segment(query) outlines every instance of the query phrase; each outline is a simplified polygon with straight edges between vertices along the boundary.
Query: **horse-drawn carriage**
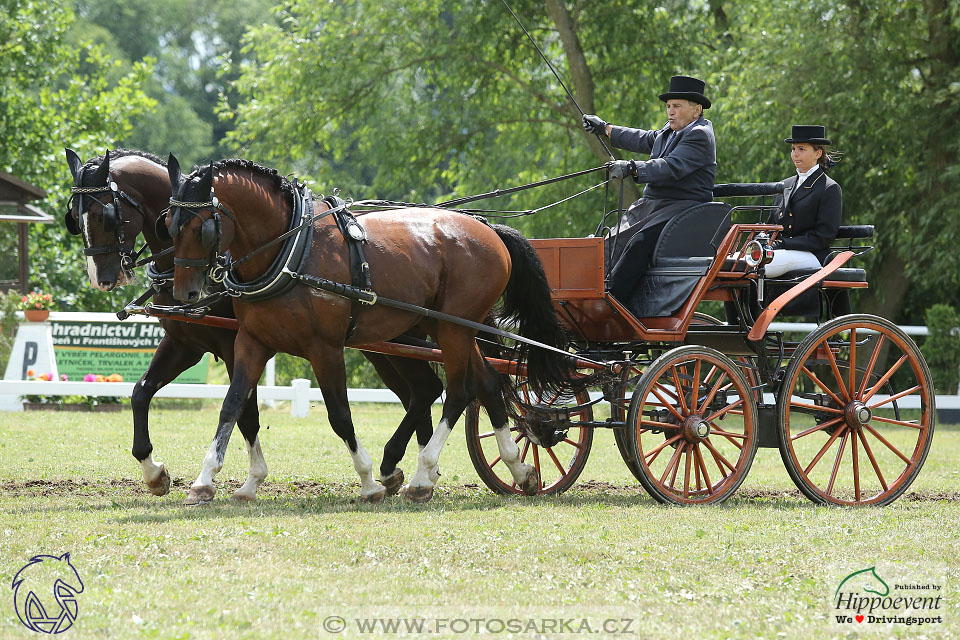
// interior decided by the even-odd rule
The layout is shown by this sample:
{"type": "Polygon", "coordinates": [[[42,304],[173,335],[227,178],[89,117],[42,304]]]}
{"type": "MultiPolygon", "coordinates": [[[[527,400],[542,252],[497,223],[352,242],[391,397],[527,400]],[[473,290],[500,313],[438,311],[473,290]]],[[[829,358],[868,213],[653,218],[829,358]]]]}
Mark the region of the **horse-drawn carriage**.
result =
{"type": "MultiPolygon", "coordinates": [[[[838,239],[848,241],[823,268],[791,272],[776,278],[763,277],[768,248],[782,228],[777,225],[732,223],[730,218],[739,211],[765,211],[764,204],[733,207],[716,201],[694,207],[671,221],[662,231],[634,313],[604,289],[604,238],[533,239],[549,279],[556,308],[580,356],[619,363],[621,377],[604,385],[601,398],[554,398],[540,403],[556,404],[555,435],[543,448],[540,432],[518,421],[515,431],[524,450],[531,450],[544,481],[543,492],[559,492],[572,485],[584,466],[592,444],[591,429],[612,428],[623,461],[653,497],[667,503],[719,503],[734,493],[746,476],[758,447],[778,447],[791,479],[814,502],[842,504],[887,504],[902,494],[915,479],[929,450],[935,422],[934,391],[927,365],[913,341],[893,323],[871,314],[830,318],[830,302],[837,293],[868,286],[864,270],[844,267],[850,258],[870,248],[853,246],[853,239],[873,236],[872,226],[842,226],[838,239]],[[812,309],[825,322],[798,341],[768,327],[778,314],[809,314],[812,309]],[[696,311],[702,302],[725,301],[729,324],[696,311]],[[610,404],[610,418],[600,422],[593,420],[593,406],[601,400],[610,404]]],[[[468,415],[467,429],[472,460],[487,486],[502,493],[520,490],[498,472],[496,455],[484,447],[474,411],[468,415]]],[[[778,192],[779,184],[717,185],[715,196],[763,196],[778,192]]]]}
{"type": "MultiPolygon", "coordinates": [[[[482,431],[476,402],[467,409],[467,443],[474,465],[486,485],[499,493],[557,493],[573,485],[586,464],[596,428],[612,428],[623,461],[653,497],[667,503],[715,503],[729,498],[744,481],[758,447],[777,447],[794,482],[810,500],[840,504],[887,504],[901,495],[917,476],[931,444],[935,420],[933,385],[924,359],[911,339],[888,320],[863,314],[830,318],[829,301],[836,292],[868,286],[863,270],[843,267],[859,251],[852,239],[873,235],[870,227],[842,227],[841,238],[851,239],[820,269],[767,278],[763,270],[780,226],[732,221],[735,211],[763,211],[764,205],[737,207],[718,202],[700,204],[674,219],[663,229],[637,300],[617,301],[604,287],[604,237],[532,240],[549,285],[549,297],[572,347],[565,354],[588,382],[570,391],[537,381],[524,361],[489,356],[477,367],[476,331],[496,331],[540,351],[551,346],[480,323],[507,282],[496,280],[496,261],[521,269],[520,241],[502,229],[495,232],[462,214],[413,212],[428,222],[410,231],[387,212],[360,216],[372,238],[388,224],[391,250],[431,260],[442,248],[481,255],[489,288],[460,254],[426,266],[409,278],[378,279],[378,273],[402,274],[409,262],[384,263],[387,248],[368,254],[374,289],[351,277],[348,236],[364,237],[342,213],[346,207],[330,199],[316,214],[308,191],[243,165],[226,165],[213,197],[214,167],[184,179],[170,168],[171,214],[145,194],[156,192],[157,170],[128,172],[153,186],[120,187],[104,161],[86,171],[71,159],[79,203],[72,214],[74,228],[82,219],[87,255],[105,264],[115,257],[114,273],[131,268],[133,239],[122,228],[143,230],[156,256],[164,255],[163,228],[178,236],[175,265],[194,277],[180,281],[185,307],[133,304],[125,310],[239,330],[236,346],[238,374],[233,372],[233,351],[225,346],[233,381],[221,415],[220,430],[191,493],[199,502],[212,498],[212,482],[234,423],[240,418],[252,460],[247,497],[265,474],[253,460],[259,453],[255,425],[250,436],[250,392],[269,353],[287,339],[313,346],[312,340],[349,346],[394,357],[447,363],[449,389],[440,429],[450,429],[469,399],[463,393],[471,384],[489,411],[495,391],[482,376],[489,367],[510,377],[514,403],[508,430],[482,431]],[[199,290],[208,274],[218,274],[229,296],[240,298],[277,286],[286,304],[272,308],[269,296],[257,297],[234,318],[213,318],[199,290]],[[791,305],[812,305],[825,321],[801,340],[770,329],[771,321],[791,305]],[[389,322],[397,319],[441,336],[436,346],[419,339],[364,342],[363,337],[400,334],[389,322]],[[280,310],[299,324],[298,336],[261,339],[278,327],[280,310]],[[436,289],[454,278],[454,267],[474,281],[472,290],[436,289]],[[706,300],[726,305],[726,323],[696,311],[706,300]],[[230,283],[251,272],[263,288],[230,283]],[[609,418],[594,420],[594,406],[609,403],[609,418]],[[421,288],[403,294],[400,282],[410,278],[421,288]],[[302,310],[313,304],[324,304],[322,317],[302,310]],[[323,242],[329,263],[316,267],[323,242]],[[485,233],[491,246],[469,245],[485,233]],[[221,252],[232,242],[237,260],[221,252]],[[473,305],[476,309],[451,316],[451,311],[473,305]],[[376,313],[383,305],[398,311],[376,313]]],[[[371,480],[369,456],[357,445],[337,387],[319,376],[334,427],[351,449],[365,498],[382,499],[382,487],[371,480]]],[[[413,485],[435,483],[436,460],[444,440],[434,436],[421,453],[413,485]]],[[[775,191],[775,185],[718,185],[716,196],[760,196],[775,191]]],[[[163,469],[151,463],[149,438],[135,451],[151,489],[163,469]]],[[[328,349],[310,356],[316,370],[337,372],[335,358],[325,365],[328,349]]],[[[171,273],[154,279],[155,294],[165,287],[171,273]]],[[[158,387],[148,370],[141,387],[158,387]]],[[[147,398],[140,406],[143,436],[147,398]]]]}

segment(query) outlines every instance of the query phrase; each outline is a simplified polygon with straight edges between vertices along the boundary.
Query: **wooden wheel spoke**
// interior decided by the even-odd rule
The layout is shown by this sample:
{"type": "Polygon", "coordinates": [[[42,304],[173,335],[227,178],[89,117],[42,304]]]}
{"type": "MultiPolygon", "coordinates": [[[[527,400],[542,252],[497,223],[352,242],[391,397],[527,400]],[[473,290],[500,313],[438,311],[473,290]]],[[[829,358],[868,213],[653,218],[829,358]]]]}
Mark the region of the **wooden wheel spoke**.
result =
{"type": "Polygon", "coordinates": [[[566,470],[557,457],[552,448],[545,448],[545,450],[554,463],[557,468],[562,476],[566,474],[566,470]]]}
{"type": "Polygon", "coordinates": [[[812,372],[805,366],[801,366],[801,371],[818,386],[825,391],[838,406],[844,406],[845,404],[843,400],[842,400],[830,389],[812,372]]]}
{"type": "Polygon", "coordinates": [[[716,428],[711,422],[711,434],[715,434],[724,437],[739,449],[742,449],[744,445],[740,444],[735,440],[739,439],[746,440],[746,434],[737,434],[716,428]]]}
{"type": "Polygon", "coordinates": [[[882,486],[885,492],[889,489],[873,453],[868,443],[862,430],[858,430],[858,434],[863,447],[882,486]]]}
{"type": "Polygon", "coordinates": [[[825,453],[840,434],[841,430],[836,430],[831,436],[813,459],[804,470],[804,475],[809,475],[814,466],[818,463],[825,453]]]}
{"type": "Polygon", "coordinates": [[[679,425],[651,420],[641,419],[640,423],[644,426],[649,426],[654,427],[660,429],[665,429],[678,430],[683,428],[679,425]]]}
{"type": "Polygon", "coordinates": [[[498,455],[494,460],[493,462],[488,465],[491,469],[497,464],[501,461],[501,456],[498,455]]]}
{"type": "Polygon", "coordinates": [[[921,389],[921,385],[915,385],[915,386],[891,396],[886,399],[870,405],[868,405],[870,409],[875,409],[888,403],[893,402],[903,397],[911,394],[921,389]]]}
{"type": "Polygon", "coordinates": [[[878,416],[873,416],[872,419],[873,420],[885,423],[908,427],[920,430],[925,429],[924,425],[919,424],[914,422],[904,421],[897,420],[878,416]]]}
{"type": "Polygon", "coordinates": [[[810,434],[830,427],[844,420],[843,417],[838,417],[807,429],[795,435],[790,438],[791,441],[795,440],[810,434]]]}
{"type": "Polygon", "coordinates": [[[525,461],[525,458],[531,445],[531,441],[527,440],[524,445],[521,456],[520,461],[523,462],[525,461]]]}
{"type": "Polygon", "coordinates": [[[816,405],[807,404],[790,400],[790,408],[798,408],[805,409],[817,412],[823,411],[824,412],[843,415],[844,410],[835,408],[816,405]]]}
{"type": "Polygon", "coordinates": [[[857,392],[857,397],[862,397],[870,377],[874,369],[879,356],[881,352],[883,343],[886,335],[881,333],[878,340],[870,359],[859,388],[857,392]]]}
{"type": "MultiPolygon", "coordinates": [[[[664,399],[659,393],[657,386],[651,387],[651,392],[662,402],[664,407],[666,408],[682,423],[685,419],[684,415],[678,412],[676,408],[671,404],[664,399]]],[[[686,410],[684,407],[684,413],[686,410]]]]}
{"type": "Polygon", "coordinates": [[[701,478],[700,468],[698,464],[696,464],[697,460],[695,454],[694,464],[695,487],[698,493],[703,489],[703,486],[701,478]]]}
{"type": "MultiPolygon", "coordinates": [[[[679,459],[683,449],[683,446],[678,446],[668,462],[660,478],[660,483],[664,484],[668,475],[669,475],[672,470],[679,468],[679,459]]],[[[677,473],[674,470],[674,479],[677,473]]],[[[672,480],[671,485],[672,487],[673,481],[672,480]]]]}
{"type": "Polygon", "coordinates": [[[849,430],[845,430],[841,440],[839,450],[832,471],[826,492],[828,496],[832,495],[834,485],[840,466],[842,457],[848,440],[849,430]]]}
{"type": "Polygon", "coordinates": [[[681,380],[675,366],[671,368],[671,373],[677,393],[676,398],[682,410],[685,414],[690,412],[689,411],[686,404],[684,389],[681,383],[681,380]]]}
{"type": "Polygon", "coordinates": [[[856,385],[856,327],[850,329],[850,343],[849,368],[849,382],[848,397],[852,399],[855,397],[856,385]]]}
{"type": "Polygon", "coordinates": [[[495,431],[493,431],[477,435],[479,439],[482,439],[490,437],[495,435],[495,431]]]}
{"type": "Polygon", "coordinates": [[[684,445],[685,470],[684,474],[683,497],[688,498],[689,496],[690,482],[691,460],[692,456],[688,446],[684,445]]]}
{"type": "Polygon", "coordinates": [[[853,475],[855,495],[855,501],[859,503],[861,499],[860,482],[859,469],[858,450],[856,433],[851,439],[852,457],[853,475]]]}
{"type": "Polygon", "coordinates": [[[543,476],[540,463],[539,454],[539,446],[535,444],[532,445],[534,464],[534,468],[536,469],[538,476],[538,490],[542,490],[543,486],[543,476]]]}
{"type": "Polygon", "coordinates": [[[844,402],[840,404],[847,404],[850,399],[847,394],[846,385],[842,375],[839,369],[834,355],[827,340],[825,338],[820,345],[825,351],[837,384],[843,395],[844,402]]]}
{"type": "Polygon", "coordinates": [[[705,484],[705,487],[708,493],[712,494],[714,493],[713,486],[710,480],[699,446],[694,446],[693,448],[695,455],[695,460],[703,476],[705,484]]]}
{"type": "Polygon", "coordinates": [[[682,388],[678,386],[672,390],[658,381],[652,385],[668,396],[673,399],[673,402],[667,402],[667,404],[680,404],[682,398],[677,395],[682,396],[682,388]]]}
{"type": "Polygon", "coordinates": [[[698,402],[700,382],[701,362],[702,364],[701,358],[696,358],[694,366],[694,371],[691,391],[692,395],[690,405],[692,411],[696,409],[699,405],[698,402]]]}
{"type": "Polygon", "coordinates": [[[724,465],[731,471],[731,473],[735,471],[735,467],[715,448],[708,438],[702,441],[703,443],[711,453],[720,470],[721,474],[724,476],[728,475],[724,471],[724,465]]]}
{"type": "Polygon", "coordinates": [[[714,398],[720,389],[720,384],[727,376],[727,372],[723,371],[718,379],[717,383],[713,386],[705,398],[701,406],[698,408],[697,413],[703,415],[707,408],[714,398]]]}
{"type": "Polygon", "coordinates": [[[646,461],[648,465],[653,463],[659,453],[666,447],[671,445],[681,439],[682,435],[678,434],[665,441],[655,448],[643,455],[645,459],[650,458],[646,461]]]}
{"type": "Polygon", "coordinates": [[[742,398],[735,402],[725,407],[705,418],[705,421],[711,422],[730,411],[744,404],[742,398]]]}
{"type": "Polygon", "coordinates": [[[579,450],[582,446],[581,444],[572,440],[568,438],[565,438],[562,442],[566,443],[574,447],[579,450]]]}
{"type": "Polygon", "coordinates": [[[862,399],[862,402],[866,402],[876,394],[887,381],[902,365],[908,359],[908,355],[904,353],[898,360],[878,381],[870,390],[866,392],[862,399]]]}
{"type": "Polygon", "coordinates": [[[888,441],[883,436],[869,425],[865,425],[865,429],[869,431],[882,443],[905,462],[909,466],[912,461],[908,458],[888,441]]]}

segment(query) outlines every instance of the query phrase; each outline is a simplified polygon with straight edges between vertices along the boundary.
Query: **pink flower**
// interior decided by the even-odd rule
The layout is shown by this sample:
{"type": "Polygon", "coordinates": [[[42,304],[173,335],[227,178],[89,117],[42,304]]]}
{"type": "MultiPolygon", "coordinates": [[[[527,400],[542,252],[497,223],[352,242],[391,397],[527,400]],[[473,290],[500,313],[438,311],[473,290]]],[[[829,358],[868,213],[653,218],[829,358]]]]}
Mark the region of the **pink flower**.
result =
{"type": "Polygon", "coordinates": [[[60,376],[60,380],[63,381],[68,381],[69,379],[67,374],[61,374],[60,376]]]}
{"type": "Polygon", "coordinates": [[[96,375],[94,374],[88,374],[83,378],[84,382],[95,382],[96,380],[96,375]]]}

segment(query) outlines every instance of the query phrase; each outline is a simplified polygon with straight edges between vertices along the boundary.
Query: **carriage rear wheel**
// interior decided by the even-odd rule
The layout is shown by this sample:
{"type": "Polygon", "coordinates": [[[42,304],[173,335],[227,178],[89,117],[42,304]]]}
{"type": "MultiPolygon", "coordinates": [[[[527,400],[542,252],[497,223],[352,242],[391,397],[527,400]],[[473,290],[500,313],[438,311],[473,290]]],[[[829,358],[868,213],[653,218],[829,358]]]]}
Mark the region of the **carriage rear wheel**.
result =
{"type": "MultiPolygon", "coordinates": [[[[589,427],[578,427],[576,423],[593,420],[592,407],[585,407],[572,414],[570,424],[557,424],[558,429],[566,430],[565,434],[556,438],[557,442],[543,443],[538,436],[523,420],[513,420],[509,429],[520,450],[522,461],[535,467],[540,477],[539,495],[560,494],[574,484],[585,467],[593,441],[593,429],[589,427]]],[[[522,489],[514,482],[511,474],[501,459],[492,427],[481,432],[479,403],[474,402],[467,408],[465,424],[468,451],[474,466],[485,485],[496,493],[524,495],[522,489]]],[[[582,391],[574,398],[565,398],[558,395],[550,398],[536,398],[529,390],[524,379],[510,378],[518,383],[518,395],[525,404],[556,408],[577,406],[589,402],[588,391],[582,391]]],[[[524,407],[515,407],[514,411],[525,416],[524,407]]]]}
{"type": "Polygon", "coordinates": [[[778,431],[781,455],[788,472],[800,490],[813,502],[846,505],[885,505],[895,500],[909,487],[918,474],[930,449],[935,423],[934,389],[928,365],[912,339],[890,321],[871,315],[845,315],[820,326],[799,345],[786,370],[778,401],[778,431]]]}
{"type": "Polygon", "coordinates": [[[752,391],[740,365],[714,349],[698,346],[684,346],[669,351],[652,363],[640,379],[634,391],[627,420],[627,432],[644,488],[657,500],[664,503],[683,504],[719,503],[733,495],[747,475],[757,449],[757,413],[752,391]]]}

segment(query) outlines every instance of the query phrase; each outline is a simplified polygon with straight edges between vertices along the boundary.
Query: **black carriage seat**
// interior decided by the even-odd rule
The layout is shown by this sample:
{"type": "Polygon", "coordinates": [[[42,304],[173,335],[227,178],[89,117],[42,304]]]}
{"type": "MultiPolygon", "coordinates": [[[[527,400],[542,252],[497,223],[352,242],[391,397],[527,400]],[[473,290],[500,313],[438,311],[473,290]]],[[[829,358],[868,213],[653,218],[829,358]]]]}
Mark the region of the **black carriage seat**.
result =
{"type": "Polygon", "coordinates": [[[655,246],[650,268],[642,277],[630,300],[623,301],[637,318],[670,316],[684,304],[698,283],[708,272],[716,255],[717,248],[731,226],[730,205],[718,202],[710,202],[693,206],[668,222],[664,227],[655,246]]]}

